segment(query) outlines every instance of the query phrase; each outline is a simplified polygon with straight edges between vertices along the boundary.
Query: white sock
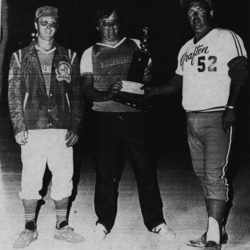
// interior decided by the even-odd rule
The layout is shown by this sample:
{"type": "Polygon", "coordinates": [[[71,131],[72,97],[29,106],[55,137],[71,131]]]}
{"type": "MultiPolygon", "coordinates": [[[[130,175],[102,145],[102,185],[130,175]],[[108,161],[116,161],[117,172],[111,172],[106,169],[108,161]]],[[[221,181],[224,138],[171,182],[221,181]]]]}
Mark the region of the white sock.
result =
{"type": "Polygon", "coordinates": [[[207,234],[206,239],[207,237],[207,242],[209,241],[213,241],[217,243],[218,245],[220,242],[220,231],[218,222],[212,217],[209,217],[208,222],[208,227],[207,234]]]}

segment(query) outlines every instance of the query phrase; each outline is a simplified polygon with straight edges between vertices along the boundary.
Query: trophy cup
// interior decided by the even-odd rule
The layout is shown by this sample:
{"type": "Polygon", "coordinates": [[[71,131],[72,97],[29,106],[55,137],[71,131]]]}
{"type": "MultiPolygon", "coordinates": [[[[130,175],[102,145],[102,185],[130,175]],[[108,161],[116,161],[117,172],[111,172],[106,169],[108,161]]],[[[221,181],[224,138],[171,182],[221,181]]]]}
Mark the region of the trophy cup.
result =
{"type": "Polygon", "coordinates": [[[147,50],[148,42],[148,29],[146,26],[143,30],[144,34],[141,43],[140,42],[141,49],[135,49],[132,58],[131,62],[126,81],[122,81],[123,85],[122,89],[118,93],[113,96],[113,100],[135,108],[144,111],[150,107],[150,106],[144,96],[144,90],[140,88],[142,88],[144,84],[142,83],[145,69],[148,64],[150,56],[147,50]]]}

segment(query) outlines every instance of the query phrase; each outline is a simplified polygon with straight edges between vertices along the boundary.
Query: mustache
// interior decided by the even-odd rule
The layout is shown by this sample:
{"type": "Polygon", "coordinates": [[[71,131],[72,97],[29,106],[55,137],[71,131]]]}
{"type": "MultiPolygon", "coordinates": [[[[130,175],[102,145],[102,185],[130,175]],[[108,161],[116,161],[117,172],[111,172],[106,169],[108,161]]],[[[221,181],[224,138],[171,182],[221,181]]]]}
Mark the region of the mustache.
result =
{"type": "Polygon", "coordinates": [[[201,20],[200,17],[196,16],[195,15],[192,19],[192,21],[200,21],[201,20]]]}

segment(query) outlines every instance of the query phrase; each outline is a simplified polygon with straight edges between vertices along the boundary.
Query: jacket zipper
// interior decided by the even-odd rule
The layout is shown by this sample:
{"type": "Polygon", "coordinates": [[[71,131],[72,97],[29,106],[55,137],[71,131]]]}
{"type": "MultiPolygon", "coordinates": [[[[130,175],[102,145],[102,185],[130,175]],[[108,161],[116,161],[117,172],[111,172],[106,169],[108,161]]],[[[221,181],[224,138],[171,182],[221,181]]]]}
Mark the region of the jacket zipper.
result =
{"type": "Polygon", "coordinates": [[[29,94],[30,93],[26,92],[25,95],[23,106],[23,111],[25,111],[26,106],[29,94]]]}
{"type": "Polygon", "coordinates": [[[66,95],[67,102],[69,107],[69,111],[71,112],[70,104],[67,92],[65,95],[66,95]]]}

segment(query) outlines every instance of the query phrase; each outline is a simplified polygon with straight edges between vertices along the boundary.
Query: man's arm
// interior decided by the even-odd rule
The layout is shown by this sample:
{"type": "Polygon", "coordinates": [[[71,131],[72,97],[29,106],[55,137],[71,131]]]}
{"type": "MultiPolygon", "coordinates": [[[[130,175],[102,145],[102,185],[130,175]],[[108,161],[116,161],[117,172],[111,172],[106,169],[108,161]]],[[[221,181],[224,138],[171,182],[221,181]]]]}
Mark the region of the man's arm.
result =
{"type": "Polygon", "coordinates": [[[242,89],[248,76],[247,63],[247,58],[243,56],[239,57],[237,57],[233,59],[228,63],[229,69],[229,75],[231,79],[230,90],[229,96],[225,111],[224,112],[222,118],[222,122],[223,130],[226,132],[230,130],[230,126],[234,125],[234,124],[236,120],[236,113],[235,108],[242,89]]]}
{"type": "Polygon", "coordinates": [[[66,142],[66,145],[69,147],[74,145],[78,140],[80,131],[82,127],[82,122],[84,115],[84,101],[81,94],[80,70],[80,68],[78,56],[77,55],[72,63],[72,80],[71,99],[70,103],[71,107],[71,113],[70,124],[68,130],[68,132],[65,138],[66,142]]]}
{"type": "Polygon", "coordinates": [[[110,87],[108,91],[99,91],[93,87],[94,79],[94,77],[92,73],[84,73],[86,74],[82,74],[81,79],[82,84],[83,92],[84,97],[88,100],[96,102],[107,101],[112,99],[113,95],[117,93],[122,87],[122,83],[120,82],[113,83],[110,87]]]}
{"type": "Polygon", "coordinates": [[[28,136],[26,122],[24,116],[23,104],[25,92],[27,91],[25,86],[21,81],[21,65],[19,61],[18,62],[18,57],[13,54],[11,58],[9,70],[8,91],[8,100],[10,117],[11,119],[14,131],[16,142],[21,145],[26,143],[27,141],[28,136]]]}
{"type": "Polygon", "coordinates": [[[175,76],[164,85],[156,87],[145,87],[146,97],[147,98],[149,98],[156,95],[161,95],[175,93],[181,90],[182,90],[183,82],[183,77],[179,75],[175,74],[175,76]]]}

